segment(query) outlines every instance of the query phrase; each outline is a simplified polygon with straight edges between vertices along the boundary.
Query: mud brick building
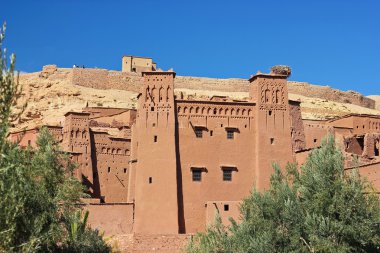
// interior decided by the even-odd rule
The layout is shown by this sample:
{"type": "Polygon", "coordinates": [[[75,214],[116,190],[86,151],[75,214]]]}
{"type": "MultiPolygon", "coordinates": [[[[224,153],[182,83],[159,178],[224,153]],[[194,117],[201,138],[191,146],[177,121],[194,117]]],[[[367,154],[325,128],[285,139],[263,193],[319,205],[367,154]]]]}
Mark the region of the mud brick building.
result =
{"type": "MultiPolygon", "coordinates": [[[[380,192],[380,117],[371,115],[348,115],[331,120],[319,121],[302,119],[299,101],[288,100],[287,76],[257,73],[247,83],[250,97],[246,100],[236,100],[222,96],[214,96],[207,99],[185,98],[174,95],[174,82],[176,74],[171,71],[143,71],[137,109],[86,107],[82,111],[66,113],[64,123],[60,126],[47,126],[65,151],[70,153],[74,161],[79,164],[76,175],[87,187],[91,197],[84,206],[91,211],[90,224],[110,234],[133,234],[139,236],[192,234],[205,229],[207,224],[213,221],[216,213],[220,213],[223,221],[227,223],[228,217],[238,218],[239,213],[238,206],[242,199],[248,195],[253,186],[260,190],[268,189],[273,164],[278,163],[283,169],[288,162],[303,163],[312,149],[319,147],[322,138],[329,133],[335,135],[337,144],[345,154],[347,171],[357,166],[360,173],[374,183],[375,188],[380,192]],[[354,157],[358,157],[358,164],[354,164],[354,157]]],[[[35,128],[9,135],[12,140],[18,140],[21,146],[34,145],[39,129],[35,128]]],[[[152,68],[151,59],[142,64],[152,68]]],[[[133,58],[123,58],[127,63],[133,58]]]]}

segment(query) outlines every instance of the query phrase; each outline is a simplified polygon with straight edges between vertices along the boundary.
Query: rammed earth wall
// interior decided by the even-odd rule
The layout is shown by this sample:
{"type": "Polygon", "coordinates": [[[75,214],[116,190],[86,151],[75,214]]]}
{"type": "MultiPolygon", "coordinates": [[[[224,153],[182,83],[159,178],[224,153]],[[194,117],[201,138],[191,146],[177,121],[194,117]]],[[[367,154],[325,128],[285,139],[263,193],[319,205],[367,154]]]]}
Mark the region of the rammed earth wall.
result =
{"type": "MultiPolygon", "coordinates": [[[[142,78],[140,74],[102,69],[94,69],[72,68],[72,84],[99,89],[116,89],[140,92],[140,88],[142,84],[142,78]]],[[[375,109],[375,101],[356,92],[352,91],[342,91],[325,86],[312,85],[304,82],[300,82],[288,81],[288,87],[289,93],[297,94],[309,97],[321,98],[342,103],[348,103],[357,105],[372,109],[375,109]]],[[[186,76],[177,76],[175,79],[175,88],[184,88],[198,90],[212,90],[228,92],[249,92],[249,82],[245,79],[234,78],[224,79],[186,76]]]]}

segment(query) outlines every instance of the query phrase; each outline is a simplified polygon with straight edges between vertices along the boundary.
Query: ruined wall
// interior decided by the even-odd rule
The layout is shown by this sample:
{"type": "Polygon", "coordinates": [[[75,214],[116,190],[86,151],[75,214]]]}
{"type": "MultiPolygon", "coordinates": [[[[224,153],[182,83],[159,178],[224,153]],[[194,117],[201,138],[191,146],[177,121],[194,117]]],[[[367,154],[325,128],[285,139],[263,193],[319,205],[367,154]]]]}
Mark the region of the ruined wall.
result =
{"type": "MultiPolygon", "coordinates": [[[[73,68],[72,81],[73,84],[88,87],[102,89],[118,89],[139,92],[142,85],[142,78],[140,74],[102,69],[91,69],[73,68]]],[[[309,97],[322,98],[333,101],[344,103],[349,103],[373,109],[375,108],[375,101],[356,92],[352,91],[345,92],[325,86],[312,85],[304,82],[300,82],[288,81],[288,87],[289,93],[297,94],[309,97]]],[[[247,79],[231,78],[226,79],[216,78],[197,77],[185,76],[176,76],[174,88],[183,88],[199,90],[213,90],[229,92],[249,92],[249,82],[247,79]]]]}
{"type": "Polygon", "coordinates": [[[320,98],[324,98],[324,99],[338,102],[343,103],[348,103],[362,106],[368,108],[375,109],[375,101],[362,95],[359,93],[352,91],[346,91],[346,92],[331,88],[327,86],[321,86],[313,85],[305,82],[301,82],[289,81],[288,86],[289,93],[297,94],[309,97],[320,98]]]}
{"type": "Polygon", "coordinates": [[[291,101],[289,101],[290,118],[291,126],[291,132],[292,142],[293,152],[304,150],[306,146],[305,137],[304,127],[301,115],[301,111],[300,104],[299,102],[291,101]]]}
{"type": "Polygon", "coordinates": [[[72,84],[87,87],[99,89],[113,89],[126,90],[130,91],[139,92],[140,86],[141,88],[142,78],[139,74],[135,73],[130,73],[117,71],[113,71],[104,69],[94,69],[72,68],[72,84]]]}

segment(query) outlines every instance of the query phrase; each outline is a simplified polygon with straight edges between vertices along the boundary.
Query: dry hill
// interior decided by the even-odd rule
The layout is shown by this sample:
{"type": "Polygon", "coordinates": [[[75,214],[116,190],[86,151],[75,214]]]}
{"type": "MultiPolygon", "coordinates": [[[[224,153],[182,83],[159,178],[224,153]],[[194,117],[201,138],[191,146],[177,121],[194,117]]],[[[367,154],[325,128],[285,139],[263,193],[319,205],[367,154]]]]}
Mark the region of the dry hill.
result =
{"type": "MultiPolygon", "coordinates": [[[[19,122],[14,122],[17,129],[45,124],[60,125],[66,112],[72,110],[80,110],[87,105],[94,106],[129,108],[136,108],[138,90],[142,81],[140,76],[134,73],[123,73],[119,71],[113,71],[98,69],[71,69],[57,68],[53,65],[44,67],[43,71],[21,75],[20,79],[23,89],[22,97],[18,102],[18,108],[27,101],[27,107],[19,122]]],[[[319,86],[296,82],[289,82],[290,99],[300,99],[302,110],[302,117],[310,119],[325,119],[349,113],[360,113],[380,115],[380,110],[370,109],[375,107],[374,99],[378,101],[380,96],[365,97],[358,93],[350,91],[344,92],[324,86],[319,86]]],[[[209,97],[213,95],[225,95],[240,99],[248,97],[249,84],[247,80],[241,79],[223,79],[177,76],[175,83],[176,94],[196,98],[209,97]]]]}

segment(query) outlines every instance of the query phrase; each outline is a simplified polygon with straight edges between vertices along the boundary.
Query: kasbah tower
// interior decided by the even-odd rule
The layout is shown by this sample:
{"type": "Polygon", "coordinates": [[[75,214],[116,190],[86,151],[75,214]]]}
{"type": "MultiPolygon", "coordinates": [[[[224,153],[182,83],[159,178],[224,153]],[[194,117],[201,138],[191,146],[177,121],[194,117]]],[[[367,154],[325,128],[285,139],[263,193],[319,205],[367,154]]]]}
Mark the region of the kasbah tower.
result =
{"type": "MultiPolygon", "coordinates": [[[[119,83],[120,87],[136,87],[139,91],[137,109],[98,107],[86,107],[79,111],[66,112],[64,122],[60,125],[48,127],[62,147],[79,166],[74,175],[86,185],[91,198],[84,200],[83,208],[90,211],[90,225],[116,238],[126,252],[155,248],[165,249],[169,252],[178,252],[181,245],[185,244],[194,233],[205,230],[218,213],[227,226],[229,217],[239,220],[239,205],[255,186],[259,191],[268,189],[270,177],[273,172],[273,164],[278,164],[283,170],[288,162],[304,163],[311,149],[319,147],[322,137],[332,133],[347,159],[345,165],[347,170],[354,168],[352,155],[359,157],[359,172],[373,182],[376,190],[380,191],[380,117],[373,115],[351,114],[328,120],[310,121],[301,118],[300,101],[289,99],[287,75],[272,72],[268,74],[259,72],[243,83],[248,91],[247,99],[239,100],[223,96],[192,98],[174,92],[177,78],[175,72],[158,70],[151,58],[125,56],[122,60],[122,71],[113,71],[111,76],[107,70],[76,68],[65,70],[50,66],[43,71],[43,75],[53,75],[62,71],[69,71],[75,85],[108,88],[101,85],[119,83]]],[[[34,145],[39,127],[12,133],[9,138],[20,141],[21,146],[34,145]]],[[[186,85],[186,79],[182,79],[182,85],[186,85]]]]}

